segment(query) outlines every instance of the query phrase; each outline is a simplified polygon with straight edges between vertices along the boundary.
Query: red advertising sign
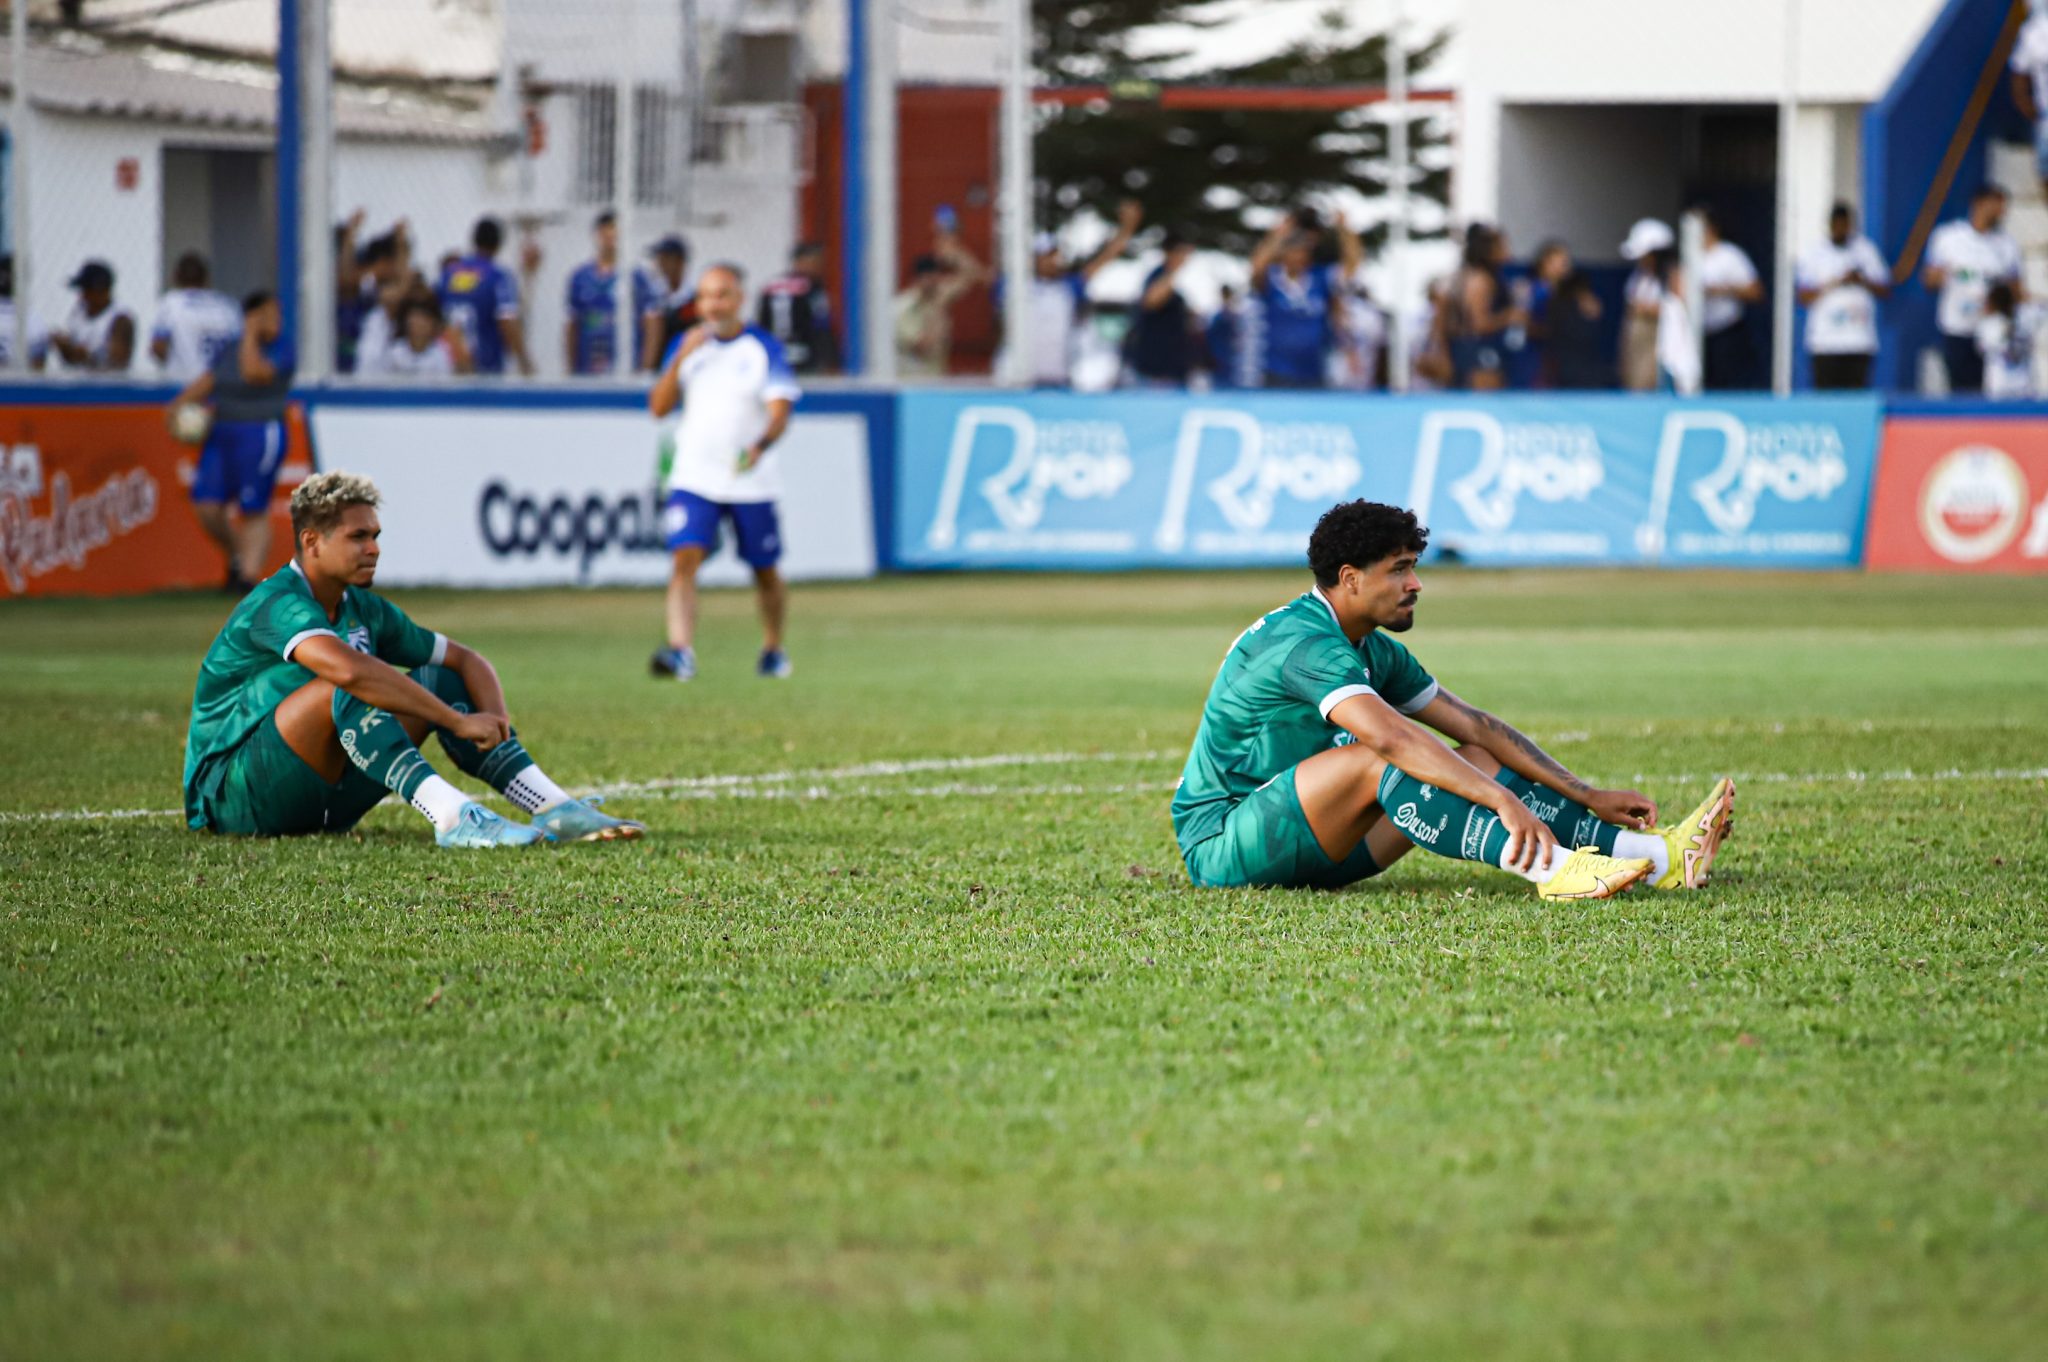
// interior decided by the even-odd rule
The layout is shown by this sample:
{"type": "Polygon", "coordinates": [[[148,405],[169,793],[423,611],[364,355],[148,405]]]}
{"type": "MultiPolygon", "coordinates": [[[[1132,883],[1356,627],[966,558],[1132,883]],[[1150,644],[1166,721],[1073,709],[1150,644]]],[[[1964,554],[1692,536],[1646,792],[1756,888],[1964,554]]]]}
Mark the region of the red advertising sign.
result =
{"type": "MultiPolygon", "coordinates": [[[[225,573],[224,555],[195,522],[188,495],[200,450],[171,438],[161,408],[153,405],[0,407],[0,597],[85,595],[109,596],[219,585],[225,573]]],[[[288,445],[272,501],[273,558],[280,566],[290,553],[288,503],[291,492],[311,471],[310,445],[302,412],[294,407],[288,421],[288,445]]]]}
{"type": "Polygon", "coordinates": [[[1889,570],[2048,573],[2048,418],[1940,418],[1892,417],[1887,420],[1877,472],[1866,552],[1867,567],[1889,570]]]}

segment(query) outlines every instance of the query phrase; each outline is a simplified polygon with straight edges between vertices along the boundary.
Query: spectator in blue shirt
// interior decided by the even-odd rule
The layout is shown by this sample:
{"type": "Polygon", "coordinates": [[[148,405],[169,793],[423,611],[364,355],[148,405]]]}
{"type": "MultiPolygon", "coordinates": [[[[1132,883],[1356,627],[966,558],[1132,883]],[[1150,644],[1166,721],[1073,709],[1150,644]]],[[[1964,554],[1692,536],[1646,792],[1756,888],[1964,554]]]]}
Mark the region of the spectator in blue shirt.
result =
{"type": "Polygon", "coordinates": [[[1332,312],[1342,294],[1342,282],[1364,263],[1363,244],[1341,217],[1336,221],[1340,259],[1334,264],[1315,261],[1321,230],[1312,212],[1287,213],[1255,248],[1250,271],[1255,323],[1240,356],[1240,370],[1248,386],[1288,389],[1313,389],[1325,386],[1334,332],[1332,312]]]}
{"type": "Polygon", "coordinates": [[[1205,360],[1215,388],[1228,388],[1238,385],[1240,372],[1239,353],[1243,328],[1243,304],[1237,290],[1228,283],[1221,286],[1220,305],[1207,324],[1204,338],[1205,360]]]}
{"type": "MultiPolygon", "coordinates": [[[[615,286],[618,268],[618,237],[615,214],[608,210],[599,215],[594,224],[595,258],[576,269],[568,281],[564,338],[566,370],[573,375],[603,375],[613,372],[616,348],[615,286]]],[[[638,321],[656,304],[654,285],[644,272],[636,269],[633,275],[632,328],[635,340],[634,369],[644,365],[644,332],[638,321]]]]}
{"type": "Polygon", "coordinates": [[[535,372],[526,350],[521,319],[518,288],[511,275],[496,263],[495,256],[504,243],[503,226],[493,217],[479,219],[472,234],[473,253],[446,263],[440,276],[439,295],[447,320],[461,332],[479,373],[503,374],[509,357],[524,376],[535,372]]]}
{"type": "Polygon", "coordinates": [[[1190,309],[1176,286],[1177,276],[1194,254],[1194,246],[1178,232],[1169,231],[1163,242],[1164,259],[1147,277],[1129,335],[1128,351],[1129,367],[1133,378],[1140,387],[1185,387],[1195,360],[1195,338],[1190,309]]]}

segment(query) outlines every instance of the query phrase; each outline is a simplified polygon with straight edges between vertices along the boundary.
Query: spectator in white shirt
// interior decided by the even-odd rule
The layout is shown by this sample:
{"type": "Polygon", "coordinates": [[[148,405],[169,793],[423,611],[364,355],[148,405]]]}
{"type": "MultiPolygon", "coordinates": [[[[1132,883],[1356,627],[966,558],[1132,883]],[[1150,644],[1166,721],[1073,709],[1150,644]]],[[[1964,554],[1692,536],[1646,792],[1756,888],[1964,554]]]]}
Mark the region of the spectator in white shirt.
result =
{"type": "Polygon", "coordinates": [[[50,353],[54,351],[62,367],[75,371],[125,373],[131,368],[137,330],[132,313],[114,302],[115,273],[104,261],[87,260],[69,282],[79,298],[63,323],[52,329],[31,354],[31,366],[41,371],[50,353]]]}
{"type": "Polygon", "coordinates": [[[2020,30],[2010,63],[2012,94],[2016,104],[2033,125],[2037,170],[2044,184],[2048,186],[2048,12],[2043,0],[2031,0],[2033,13],[2020,30]]]}
{"type": "Polygon", "coordinates": [[[438,300],[430,289],[423,286],[406,297],[399,309],[398,333],[377,350],[360,352],[358,372],[367,377],[418,378],[444,378],[471,371],[471,364],[461,345],[460,332],[446,324],[438,300]]]}
{"type": "Polygon", "coordinates": [[[219,358],[236,344],[242,329],[242,308],[231,299],[209,287],[209,268],[203,254],[187,251],[176,262],[173,275],[174,287],[161,298],[152,328],[149,351],[165,377],[182,385],[212,369],[219,358]]]}
{"type": "Polygon", "coordinates": [[[1704,248],[1699,264],[1705,338],[1705,388],[1714,391],[1742,390],[1760,386],[1750,334],[1744,323],[1747,306],[1764,301],[1765,291],[1751,258],[1738,246],[1722,237],[1722,223],[1712,208],[1698,209],[1704,232],[1704,248]]]}
{"type": "Polygon", "coordinates": [[[2034,347],[2040,324],[2040,306],[2032,304],[2021,305],[2011,283],[2003,282],[1992,285],[1974,338],[1984,365],[1983,396],[1993,400],[2031,400],[2037,396],[2034,372],[2034,347]]]}
{"type": "Polygon", "coordinates": [[[1660,220],[1645,218],[1635,223],[1621,249],[1622,256],[1636,265],[1625,286],[1625,311],[1620,342],[1620,376],[1623,389],[1636,392],[1654,392],[1659,386],[1658,334],[1663,288],[1657,254],[1675,246],[1677,240],[1670,226],[1660,220]]]}
{"type": "MultiPolygon", "coordinates": [[[[1056,238],[1050,233],[1040,233],[1034,242],[1033,274],[1023,300],[1032,309],[1030,375],[1035,386],[1063,387],[1069,385],[1075,353],[1077,327],[1087,314],[1087,292],[1090,281],[1106,266],[1121,257],[1143,222],[1142,205],[1130,198],[1119,203],[1116,231],[1097,253],[1079,266],[1070,266],[1060,252],[1056,238]]],[[[996,284],[995,299],[1000,316],[1007,311],[1011,281],[1004,278],[996,284]]],[[[942,237],[954,232],[949,220],[942,220],[937,230],[942,237]]],[[[1005,361],[998,359],[999,372],[1005,361]]]]}
{"type": "Polygon", "coordinates": [[[1871,239],[1857,234],[1854,209],[1846,203],[1836,203],[1831,212],[1827,238],[1808,247],[1797,263],[1798,302],[1808,309],[1806,339],[1813,362],[1814,388],[1825,391],[1855,390],[1869,388],[1871,369],[1878,348],[1877,307],[1890,293],[1889,270],[1871,239]]]}
{"type": "Polygon", "coordinates": [[[1656,339],[1661,392],[1686,397],[1696,396],[1702,391],[1703,376],[1701,351],[1694,345],[1689,311],[1686,304],[1683,272],[1676,249],[1667,247],[1649,256],[1650,267],[1660,285],[1656,339]]]}
{"type": "MultiPolygon", "coordinates": [[[[16,368],[24,358],[15,349],[17,318],[14,296],[14,272],[13,255],[0,253],[0,371],[16,368]]],[[[37,350],[42,343],[31,320],[27,330],[27,345],[31,352],[37,350]]]]}
{"type": "Polygon", "coordinates": [[[2019,303],[2027,300],[2022,278],[2023,260],[2018,244],[2001,229],[2008,198],[2003,188],[1988,183],[1972,194],[1968,217],[1944,224],[1930,237],[1922,280],[1929,289],[1938,291],[1937,324],[1942,334],[1950,391],[1957,395],[1981,393],[1985,372],[1975,336],[1991,287],[2001,281],[2012,285],[2019,303]]]}

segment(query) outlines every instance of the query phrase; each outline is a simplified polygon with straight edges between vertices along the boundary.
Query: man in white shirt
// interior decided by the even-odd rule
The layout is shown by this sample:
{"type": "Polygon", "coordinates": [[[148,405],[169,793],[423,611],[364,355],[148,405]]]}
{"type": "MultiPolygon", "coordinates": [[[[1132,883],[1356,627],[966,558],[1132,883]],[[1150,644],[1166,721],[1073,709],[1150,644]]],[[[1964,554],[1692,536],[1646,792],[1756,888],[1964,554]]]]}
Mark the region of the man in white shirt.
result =
{"type": "MultiPolygon", "coordinates": [[[[1076,328],[1086,313],[1088,284],[1104,268],[1123,254],[1143,222],[1142,205],[1128,198],[1119,204],[1116,231],[1097,253],[1079,266],[1068,266],[1052,233],[1039,233],[1034,242],[1033,274],[1025,299],[1032,312],[1030,374],[1035,386],[1066,387],[1070,382],[1076,342],[1076,328]]],[[[997,284],[995,299],[999,315],[1008,315],[1010,280],[1004,279],[997,284]]]]}
{"type": "Polygon", "coordinates": [[[1873,241],[1857,233],[1854,209],[1843,201],[1832,208],[1827,238],[1808,247],[1798,260],[1796,277],[1798,302],[1808,309],[1806,339],[1813,362],[1814,388],[1825,391],[1868,389],[1871,369],[1878,346],[1877,306],[1890,295],[1889,270],[1873,241]]]}
{"type": "Polygon", "coordinates": [[[662,478],[665,544],[674,556],[667,596],[667,645],[651,660],[654,674],[689,681],[697,671],[693,648],[699,567],[718,545],[721,523],[732,524],[739,555],[753,571],[765,637],[756,672],[763,678],[786,678],[793,671],[782,642],[788,590],[776,566],[782,550],[775,504],[781,485],[780,466],[770,453],[785,431],[800,390],[780,343],[770,334],[744,322],[744,293],[739,267],[724,263],[706,270],[699,280],[696,302],[702,320],[674,343],[650,396],[650,411],[659,420],[681,407],[662,478]]]}
{"type": "Polygon", "coordinates": [[[242,328],[242,310],[232,299],[208,287],[209,271],[205,258],[197,252],[185,252],[174,265],[173,288],[161,298],[152,329],[149,351],[165,378],[182,385],[211,370],[220,357],[236,344],[242,328]]]}
{"type": "Polygon", "coordinates": [[[115,274],[104,261],[89,260],[68,283],[78,294],[77,302],[62,324],[51,330],[31,355],[32,367],[41,371],[53,350],[63,368],[76,371],[126,373],[130,367],[135,346],[136,328],[132,313],[113,302],[115,274]]]}
{"type": "Polygon", "coordinates": [[[1762,302],[1766,294],[1753,262],[1741,248],[1723,237],[1721,220],[1711,208],[1698,209],[1704,230],[1704,250],[1698,265],[1704,300],[1705,363],[1704,376],[1706,390],[1723,391],[1760,387],[1750,335],[1744,323],[1747,306],[1762,302]]]}
{"type": "Polygon", "coordinates": [[[2001,229],[2008,198],[2002,187],[1988,183],[1973,193],[1967,218],[1942,224],[1928,241],[1923,279],[1928,290],[1938,292],[1937,323],[1942,335],[1950,392],[1957,395],[1981,393],[1983,385],[1983,362],[1975,337],[1992,285],[2003,282],[2013,285],[2018,302],[2025,302],[2022,255],[2016,242],[2001,229]]]}
{"type": "Polygon", "coordinates": [[[2010,62],[2012,95],[2019,108],[2033,124],[2037,167],[2044,184],[2048,186],[2048,12],[2048,0],[2030,0],[2033,13],[2020,30],[2010,62]]]}

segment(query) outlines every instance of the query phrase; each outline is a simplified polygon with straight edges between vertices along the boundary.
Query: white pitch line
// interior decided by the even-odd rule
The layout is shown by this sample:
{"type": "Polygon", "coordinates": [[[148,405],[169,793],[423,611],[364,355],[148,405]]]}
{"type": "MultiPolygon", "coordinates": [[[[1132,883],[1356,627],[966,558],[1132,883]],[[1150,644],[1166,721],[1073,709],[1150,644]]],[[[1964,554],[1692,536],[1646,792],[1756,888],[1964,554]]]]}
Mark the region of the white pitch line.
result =
{"type": "MultiPolygon", "coordinates": [[[[667,799],[708,800],[731,799],[796,800],[895,798],[1099,797],[1172,791],[1174,782],[1143,782],[1093,786],[1069,783],[1021,786],[956,783],[921,786],[834,783],[861,775],[895,775],[932,771],[1150,760],[1177,754],[1139,753],[1135,754],[1004,754],[995,756],[878,763],[805,772],[785,771],[615,783],[599,787],[593,792],[648,794],[667,799]]],[[[1960,769],[1808,772],[1716,772],[1633,775],[1630,781],[1642,785],[1686,785],[1731,774],[1738,784],[1835,784],[1851,786],[1927,782],[2018,783],[2048,781],[2048,767],[1964,771],[1960,769]]],[[[0,811],[0,824],[147,819],[183,817],[182,809],[0,811]]]]}
{"type": "Polygon", "coordinates": [[[1148,751],[1129,753],[1017,753],[967,757],[880,761],[836,767],[618,782],[598,786],[594,792],[609,795],[721,789],[810,782],[1013,767],[1077,765],[1091,763],[1134,763],[1181,757],[1180,752],[1148,751]]]}

